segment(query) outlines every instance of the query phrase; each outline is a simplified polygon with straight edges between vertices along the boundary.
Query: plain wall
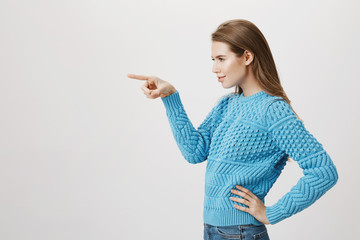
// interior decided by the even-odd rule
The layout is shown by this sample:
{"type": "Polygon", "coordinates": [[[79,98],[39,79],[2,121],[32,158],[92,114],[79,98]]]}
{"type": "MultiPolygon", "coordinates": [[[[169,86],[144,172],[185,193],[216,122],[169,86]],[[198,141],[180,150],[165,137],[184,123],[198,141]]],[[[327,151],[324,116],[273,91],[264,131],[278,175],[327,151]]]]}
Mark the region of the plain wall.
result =
{"type": "MultiPolygon", "coordinates": [[[[0,180],[0,239],[52,240],[61,239],[203,239],[203,209],[205,162],[195,165],[186,162],[177,146],[172,134],[161,99],[147,99],[141,89],[143,81],[128,78],[127,73],[155,75],[173,84],[179,92],[186,111],[194,126],[199,126],[218,98],[235,89],[223,89],[212,70],[210,34],[225,20],[240,18],[249,20],[259,27],[269,43],[283,86],[295,110],[304,121],[306,127],[324,147],[338,169],[339,181],[335,186],[310,207],[274,225],[266,225],[271,239],[346,239],[359,235],[358,221],[360,196],[356,183],[360,182],[358,149],[360,131],[359,96],[359,1],[167,1],[163,0],[141,1],[87,1],[71,0],[55,1],[35,0],[31,1],[1,0],[0,5],[0,180]]],[[[272,205],[294,186],[303,173],[295,161],[288,163],[266,198],[266,205],[272,205]]]]}

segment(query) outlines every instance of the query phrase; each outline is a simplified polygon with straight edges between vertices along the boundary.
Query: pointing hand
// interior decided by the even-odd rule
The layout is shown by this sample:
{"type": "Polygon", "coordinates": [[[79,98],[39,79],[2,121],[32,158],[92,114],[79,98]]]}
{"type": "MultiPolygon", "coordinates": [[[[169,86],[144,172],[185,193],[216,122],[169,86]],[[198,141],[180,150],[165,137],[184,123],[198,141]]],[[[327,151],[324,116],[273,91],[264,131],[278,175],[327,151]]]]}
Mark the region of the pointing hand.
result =
{"type": "Polygon", "coordinates": [[[169,83],[155,76],[147,76],[143,75],[127,74],[128,77],[133,79],[144,80],[146,81],[141,88],[146,96],[149,98],[154,99],[160,97],[166,97],[177,91],[174,86],[173,86],[169,83]]]}

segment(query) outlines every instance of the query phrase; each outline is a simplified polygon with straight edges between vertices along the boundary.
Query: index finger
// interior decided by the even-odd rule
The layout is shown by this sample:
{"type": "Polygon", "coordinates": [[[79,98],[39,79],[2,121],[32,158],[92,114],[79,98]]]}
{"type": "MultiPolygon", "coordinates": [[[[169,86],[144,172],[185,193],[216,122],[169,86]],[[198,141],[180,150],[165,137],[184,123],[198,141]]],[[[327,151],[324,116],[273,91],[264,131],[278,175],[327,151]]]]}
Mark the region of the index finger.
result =
{"type": "Polygon", "coordinates": [[[127,76],[130,78],[141,80],[148,80],[149,78],[149,76],[142,75],[128,74],[127,76]]]}
{"type": "Polygon", "coordinates": [[[239,185],[236,185],[236,189],[237,188],[242,191],[246,194],[247,194],[251,197],[254,198],[258,197],[251,192],[251,191],[246,188],[239,185]]]}

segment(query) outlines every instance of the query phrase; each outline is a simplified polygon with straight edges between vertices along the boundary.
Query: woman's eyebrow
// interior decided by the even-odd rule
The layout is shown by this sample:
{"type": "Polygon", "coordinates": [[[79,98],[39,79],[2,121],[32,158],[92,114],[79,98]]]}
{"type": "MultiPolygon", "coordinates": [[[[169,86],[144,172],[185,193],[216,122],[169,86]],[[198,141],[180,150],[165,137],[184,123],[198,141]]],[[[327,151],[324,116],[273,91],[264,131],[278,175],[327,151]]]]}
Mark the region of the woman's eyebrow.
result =
{"type": "MultiPolygon", "coordinates": [[[[226,55],[218,55],[214,58],[222,57],[226,57],[226,55]]],[[[213,58],[212,55],[211,57],[213,58]]]]}

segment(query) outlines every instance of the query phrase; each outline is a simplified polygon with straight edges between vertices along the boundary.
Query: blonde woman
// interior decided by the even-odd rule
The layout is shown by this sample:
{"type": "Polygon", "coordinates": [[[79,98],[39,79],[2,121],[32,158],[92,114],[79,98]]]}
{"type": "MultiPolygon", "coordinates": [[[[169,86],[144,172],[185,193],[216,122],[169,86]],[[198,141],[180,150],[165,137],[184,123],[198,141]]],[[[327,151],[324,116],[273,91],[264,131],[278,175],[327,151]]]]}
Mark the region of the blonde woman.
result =
{"type": "Polygon", "coordinates": [[[176,142],[184,158],[190,163],[195,164],[207,161],[205,179],[205,189],[203,219],[204,223],[204,239],[270,239],[265,224],[275,224],[303,210],[311,205],[337,183],[338,173],[332,160],[323,147],[306,128],[290,105],[290,101],[282,87],[270,49],[264,36],[252,22],[242,19],[234,19],[222,23],[212,35],[212,58],[214,62],[213,71],[224,89],[235,87],[235,91],[221,97],[197,129],[193,126],[186,113],[181,101],[180,94],[173,85],[155,76],[148,76],[129,74],[127,77],[146,81],[141,88],[147,97],[153,99],[160,97],[165,107],[168,119],[176,142]],[[290,156],[303,170],[303,175],[295,186],[272,206],[265,206],[265,197],[279,176],[290,156]]]}

